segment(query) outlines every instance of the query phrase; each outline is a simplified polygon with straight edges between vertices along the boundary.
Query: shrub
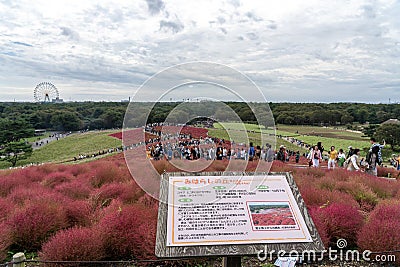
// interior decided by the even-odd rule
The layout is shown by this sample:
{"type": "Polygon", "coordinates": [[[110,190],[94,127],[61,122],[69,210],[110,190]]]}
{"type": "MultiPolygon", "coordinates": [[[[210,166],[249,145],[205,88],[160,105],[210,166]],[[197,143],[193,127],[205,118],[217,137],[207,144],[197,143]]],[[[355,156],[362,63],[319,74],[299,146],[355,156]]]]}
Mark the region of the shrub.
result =
{"type": "Polygon", "coordinates": [[[6,199],[0,197],[0,223],[4,221],[11,213],[15,208],[14,204],[10,201],[6,199]]]}
{"type": "Polygon", "coordinates": [[[40,248],[42,243],[48,239],[55,232],[66,227],[67,223],[65,212],[60,205],[54,202],[42,201],[35,201],[14,212],[14,214],[7,219],[5,223],[10,229],[12,234],[12,239],[13,245],[16,250],[36,251],[40,248]]]}
{"type": "Polygon", "coordinates": [[[89,196],[92,190],[88,184],[77,179],[67,183],[63,183],[55,187],[55,190],[60,193],[72,199],[78,200],[79,199],[87,199],[89,196]]]}
{"type": "Polygon", "coordinates": [[[105,258],[105,252],[103,248],[103,244],[98,233],[94,229],[88,228],[75,227],[69,229],[60,231],[43,244],[40,256],[41,259],[47,261],[76,261],[80,260],[89,261],[97,261],[105,258]]]}
{"type": "Polygon", "coordinates": [[[90,226],[92,221],[92,208],[89,202],[80,200],[75,200],[77,201],[72,201],[67,203],[64,207],[66,217],[66,221],[68,225],[68,227],[79,226],[90,226]]]}
{"type": "Polygon", "coordinates": [[[98,225],[98,229],[100,233],[107,252],[110,259],[121,259],[121,257],[125,259],[144,259],[152,257],[154,253],[153,249],[155,244],[154,234],[156,227],[157,213],[153,210],[147,208],[141,205],[121,206],[117,207],[118,203],[116,202],[107,208],[107,213],[101,220],[98,225]]]}
{"type": "Polygon", "coordinates": [[[326,231],[326,235],[332,246],[339,238],[343,238],[347,240],[349,247],[356,245],[356,236],[359,230],[363,224],[363,218],[359,211],[354,207],[350,205],[338,203],[334,203],[324,208],[314,209],[313,214],[317,220],[324,225],[319,227],[326,231]]]}
{"type": "Polygon", "coordinates": [[[28,187],[21,185],[17,187],[9,194],[8,199],[21,206],[22,206],[26,203],[38,200],[42,200],[52,202],[62,203],[67,201],[63,195],[49,188],[44,187],[39,184],[33,184],[28,187]]]}
{"type": "Polygon", "coordinates": [[[304,200],[308,207],[315,206],[321,206],[329,204],[338,203],[347,204],[354,207],[359,207],[358,203],[353,199],[351,195],[335,190],[331,191],[324,189],[319,189],[309,186],[303,186],[300,188],[300,192],[304,200]]]}
{"type": "Polygon", "coordinates": [[[27,186],[26,185],[25,180],[23,176],[19,175],[15,175],[15,176],[10,174],[10,175],[3,177],[0,180],[0,197],[6,197],[10,194],[13,189],[21,185],[27,186]]]}
{"type": "Polygon", "coordinates": [[[309,210],[310,215],[316,227],[318,232],[325,247],[328,247],[330,242],[329,239],[327,232],[328,232],[327,226],[324,220],[326,220],[325,219],[322,212],[321,212],[319,207],[311,207],[309,210]]]}
{"type": "Polygon", "coordinates": [[[137,186],[133,181],[131,181],[127,183],[113,183],[102,186],[96,193],[98,196],[98,200],[102,202],[113,199],[119,199],[125,204],[133,203],[136,202],[143,193],[137,186]]]}
{"type": "Polygon", "coordinates": [[[400,176],[400,172],[393,168],[382,167],[378,167],[377,170],[379,178],[380,177],[389,177],[389,173],[391,178],[399,178],[400,176]]]}
{"type": "Polygon", "coordinates": [[[337,186],[338,190],[346,193],[352,195],[354,199],[358,202],[361,209],[368,212],[373,210],[376,205],[378,202],[378,196],[367,186],[361,183],[359,183],[355,181],[351,181],[347,182],[338,182],[337,186]]]}
{"type": "Polygon", "coordinates": [[[369,177],[364,177],[361,182],[368,186],[379,198],[383,198],[383,199],[395,197],[396,193],[400,191],[400,187],[398,182],[384,179],[373,176],[367,176],[369,177]]]}
{"type": "Polygon", "coordinates": [[[9,247],[10,247],[12,243],[11,234],[10,228],[4,223],[0,222],[0,261],[4,261],[5,260],[7,256],[7,252],[9,251],[9,247]]]}
{"type": "Polygon", "coordinates": [[[45,176],[43,180],[42,184],[47,187],[53,188],[58,185],[60,185],[67,182],[71,180],[72,176],[70,173],[66,172],[54,172],[56,173],[51,173],[45,176]]]}
{"type": "Polygon", "coordinates": [[[119,181],[123,182],[128,181],[126,177],[122,175],[118,168],[114,166],[115,165],[100,163],[102,164],[93,164],[92,168],[95,168],[95,172],[93,176],[89,179],[93,187],[98,188],[105,184],[119,181]]]}
{"type": "Polygon", "coordinates": [[[358,236],[358,244],[360,248],[364,249],[368,249],[372,251],[385,251],[398,250],[400,246],[400,202],[395,202],[385,202],[378,205],[375,209],[370,215],[367,222],[361,230],[358,236]]]}
{"type": "Polygon", "coordinates": [[[71,174],[76,177],[89,171],[89,169],[87,165],[83,164],[77,164],[73,165],[74,166],[70,168],[70,170],[71,174]]]}

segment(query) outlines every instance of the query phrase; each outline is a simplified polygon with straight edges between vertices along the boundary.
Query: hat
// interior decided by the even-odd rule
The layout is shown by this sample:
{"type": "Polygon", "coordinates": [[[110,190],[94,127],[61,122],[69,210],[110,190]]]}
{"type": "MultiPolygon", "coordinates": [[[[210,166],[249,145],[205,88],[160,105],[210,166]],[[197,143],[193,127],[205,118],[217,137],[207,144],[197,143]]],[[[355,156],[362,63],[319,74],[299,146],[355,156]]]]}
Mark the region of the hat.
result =
{"type": "Polygon", "coordinates": [[[280,145],[280,148],[284,148],[284,145],[280,145]]]}
{"type": "Polygon", "coordinates": [[[352,147],[353,146],[349,146],[348,149],[351,149],[352,147]]]}

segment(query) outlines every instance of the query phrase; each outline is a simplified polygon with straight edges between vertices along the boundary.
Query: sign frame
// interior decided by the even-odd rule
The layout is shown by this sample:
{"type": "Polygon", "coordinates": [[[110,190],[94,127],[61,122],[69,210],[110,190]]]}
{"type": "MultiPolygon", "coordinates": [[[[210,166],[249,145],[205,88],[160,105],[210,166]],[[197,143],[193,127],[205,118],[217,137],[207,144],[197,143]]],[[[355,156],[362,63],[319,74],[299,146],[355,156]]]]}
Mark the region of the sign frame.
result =
{"type": "Polygon", "coordinates": [[[199,172],[195,173],[175,172],[173,173],[166,173],[162,174],[160,184],[160,199],[158,213],[157,233],[156,238],[155,255],[159,258],[200,257],[209,256],[233,256],[256,255],[260,250],[275,251],[275,253],[281,250],[288,252],[295,250],[300,253],[305,250],[319,252],[325,249],[322,241],[307,209],[292,175],[290,172],[273,172],[269,173],[263,172],[199,172]],[[289,243],[269,243],[247,244],[223,245],[179,246],[167,246],[167,235],[168,203],[169,177],[200,176],[267,176],[285,176],[297,204],[313,241],[314,242],[300,243],[293,242],[289,243]]]}

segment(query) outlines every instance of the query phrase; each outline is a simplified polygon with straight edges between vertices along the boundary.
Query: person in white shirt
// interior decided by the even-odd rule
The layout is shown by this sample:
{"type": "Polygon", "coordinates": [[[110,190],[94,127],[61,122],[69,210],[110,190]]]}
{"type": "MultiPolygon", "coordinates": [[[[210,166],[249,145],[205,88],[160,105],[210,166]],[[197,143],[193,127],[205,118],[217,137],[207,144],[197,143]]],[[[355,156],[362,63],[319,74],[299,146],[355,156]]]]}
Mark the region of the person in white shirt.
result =
{"type": "Polygon", "coordinates": [[[318,146],[314,146],[312,150],[310,152],[308,156],[309,159],[312,160],[312,166],[315,167],[319,167],[319,163],[322,157],[321,152],[318,148],[318,146]]]}
{"type": "Polygon", "coordinates": [[[354,149],[354,152],[352,156],[348,159],[349,161],[347,168],[347,170],[352,171],[359,171],[360,169],[360,159],[359,161],[360,150],[358,149],[354,149]]]}

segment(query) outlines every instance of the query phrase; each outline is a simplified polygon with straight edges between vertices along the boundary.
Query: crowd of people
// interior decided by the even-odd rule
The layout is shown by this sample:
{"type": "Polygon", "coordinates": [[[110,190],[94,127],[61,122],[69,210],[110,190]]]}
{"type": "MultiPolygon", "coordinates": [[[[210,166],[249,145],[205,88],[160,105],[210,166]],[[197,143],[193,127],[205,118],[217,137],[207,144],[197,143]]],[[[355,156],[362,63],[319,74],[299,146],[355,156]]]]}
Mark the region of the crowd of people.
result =
{"type": "Polygon", "coordinates": [[[259,146],[253,146],[253,143],[248,144],[237,143],[218,138],[206,136],[202,136],[195,138],[189,134],[176,133],[174,134],[163,133],[155,128],[158,124],[150,126],[146,126],[144,130],[155,137],[146,140],[146,147],[147,157],[154,160],[165,158],[169,160],[175,159],[198,160],[196,159],[217,160],[230,159],[249,160],[260,160],[271,161],[275,159],[275,152],[271,145],[267,144],[263,147],[259,146]]]}
{"type": "MultiPolygon", "coordinates": [[[[335,146],[331,146],[327,152],[328,156],[328,169],[333,169],[337,166],[343,168],[345,168],[350,171],[364,171],[370,174],[377,176],[377,166],[382,164],[383,161],[382,156],[382,149],[385,145],[385,141],[383,144],[380,144],[373,138],[370,139],[371,146],[365,158],[360,156],[360,149],[349,146],[346,154],[343,149],[336,150],[335,146]]],[[[306,157],[308,161],[310,167],[319,167],[320,162],[323,160],[323,156],[324,148],[320,141],[317,145],[310,147],[306,157]]]]}
{"type": "MultiPolygon", "coordinates": [[[[336,167],[345,168],[350,171],[364,171],[373,175],[377,176],[377,166],[382,164],[382,148],[386,145],[377,143],[374,138],[370,138],[371,146],[366,156],[361,158],[359,148],[348,147],[346,153],[342,148],[338,150],[333,146],[326,152],[320,141],[314,146],[309,145],[299,140],[289,140],[300,147],[307,148],[308,152],[301,155],[299,151],[294,151],[286,149],[282,144],[276,152],[268,143],[264,146],[255,146],[251,142],[248,147],[244,144],[239,144],[221,139],[208,137],[192,138],[192,136],[179,134],[175,135],[165,135],[160,132],[150,131],[152,133],[157,135],[157,137],[146,142],[148,158],[158,160],[164,157],[169,160],[178,159],[194,160],[203,158],[207,160],[237,159],[248,160],[263,160],[268,161],[279,160],[283,162],[288,162],[292,157],[297,164],[302,156],[306,158],[309,167],[319,167],[321,162],[326,160],[328,169],[335,169],[336,167]]],[[[400,169],[400,156],[392,159],[397,168],[400,169]]]]}

